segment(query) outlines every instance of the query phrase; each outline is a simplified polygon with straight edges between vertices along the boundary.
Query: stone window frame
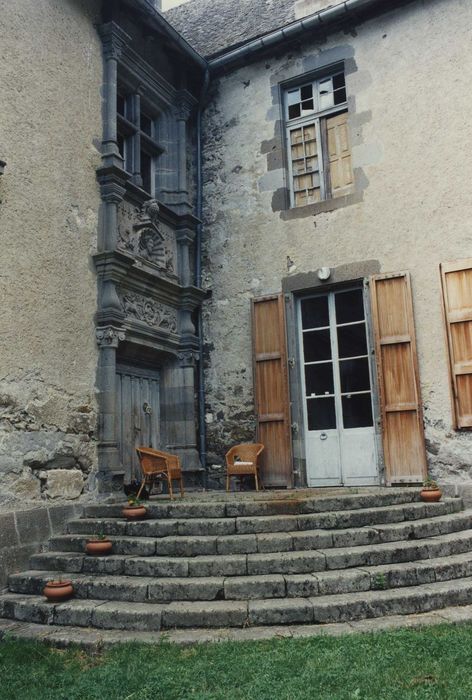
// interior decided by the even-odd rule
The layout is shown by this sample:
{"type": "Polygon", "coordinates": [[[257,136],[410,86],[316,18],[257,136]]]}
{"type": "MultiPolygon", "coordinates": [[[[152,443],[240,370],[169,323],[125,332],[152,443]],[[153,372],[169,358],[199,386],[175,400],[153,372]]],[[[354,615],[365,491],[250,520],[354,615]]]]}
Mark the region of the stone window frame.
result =
{"type": "Polygon", "coordinates": [[[291,210],[300,210],[307,206],[319,206],[337,200],[343,200],[350,195],[353,189],[353,184],[349,191],[340,196],[332,196],[329,166],[329,156],[327,150],[328,140],[326,128],[326,119],[345,113],[349,114],[347,91],[345,80],[346,71],[344,61],[339,61],[319,69],[302,74],[283,82],[279,84],[283,124],[283,135],[286,167],[287,185],[289,196],[289,206],[291,210]],[[305,170],[304,175],[319,172],[319,179],[320,199],[302,204],[297,204],[295,200],[294,179],[297,175],[293,171],[291,132],[301,128],[306,128],[312,124],[316,130],[316,156],[318,160],[319,170],[315,171],[305,170]],[[343,90],[345,99],[338,103],[323,109],[317,102],[320,94],[316,88],[325,80],[340,75],[344,76],[343,85],[338,90],[343,90]],[[289,94],[297,88],[301,89],[311,84],[312,88],[313,109],[306,114],[290,119],[289,112],[289,94]]]}
{"type": "Polygon", "coordinates": [[[158,171],[157,161],[165,149],[158,141],[160,112],[156,105],[142,99],[139,91],[131,90],[124,84],[119,81],[118,88],[116,117],[117,121],[117,133],[118,145],[123,161],[123,167],[131,176],[131,181],[146,192],[152,197],[156,196],[157,188],[156,178],[158,171]],[[147,166],[143,165],[143,154],[149,158],[147,166]],[[146,127],[143,120],[147,121],[146,127]]]}

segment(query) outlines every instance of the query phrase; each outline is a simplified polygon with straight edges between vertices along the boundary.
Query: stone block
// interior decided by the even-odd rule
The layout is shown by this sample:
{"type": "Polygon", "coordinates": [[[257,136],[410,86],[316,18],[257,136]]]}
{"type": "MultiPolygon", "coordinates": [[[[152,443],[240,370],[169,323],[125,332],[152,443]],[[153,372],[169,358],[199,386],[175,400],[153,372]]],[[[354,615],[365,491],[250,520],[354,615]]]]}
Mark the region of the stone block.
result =
{"type": "Polygon", "coordinates": [[[52,499],[56,498],[75,499],[81,495],[84,487],[84,477],[82,472],[76,469],[55,469],[47,472],[46,487],[46,492],[48,497],[52,499]]]}
{"type": "Polygon", "coordinates": [[[251,625],[274,625],[299,623],[304,624],[313,622],[313,605],[309,599],[285,598],[281,600],[259,600],[249,601],[248,612],[249,610],[249,621],[251,625]]]}
{"type": "Polygon", "coordinates": [[[368,572],[360,571],[344,570],[339,572],[325,572],[314,575],[318,582],[318,595],[322,596],[327,595],[331,595],[369,590],[371,582],[371,578],[368,572]]]}
{"type": "Polygon", "coordinates": [[[74,534],[78,534],[97,535],[101,534],[112,535],[126,535],[127,531],[127,522],[114,519],[80,519],[69,521],[67,528],[69,533],[74,534]]]}
{"type": "Polygon", "coordinates": [[[50,535],[50,525],[47,508],[32,509],[34,510],[17,511],[15,515],[18,534],[20,544],[44,543],[50,535]]]}
{"type": "Polygon", "coordinates": [[[83,572],[86,573],[113,575],[117,575],[124,574],[125,570],[125,564],[126,560],[125,557],[118,555],[109,555],[104,557],[90,556],[85,556],[83,559],[83,572]]]}
{"type": "Polygon", "coordinates": [[[262,575],[275,573],[290,574],[319,571],[325,569],[325,557],[319,552],[286,552],[267,554],[262,554],[248,555],[248,574],[262,575]]]}
{"type": "Polygon", "coordinates": [[[0,515],[0,550],[5,547],[12,547],[19,544],[18,534],[16,528],[14,513],[5,513],[0,515]]]}
{"type": "Polygon", "coordinates": [[[113,550],[115,554],[138,556],[153,556],[156,552],[156,540],[148,538],[138,538],[126,537],[128,538],[112,537],[113,545],[113,550]]]}
{"type": "Polygon", "coordinates": [[[236,530],[235,525],[235,519],[213,519],[205,520],[193,519],[176,521],[177,525],[177,535],[227,535],[234,534],[236,530]]]}
{"type": "Polygon", "coordinates": [[[193,601],[209,601],[223,598],[223,583],[224,579],[221,577],[211,577],[209,578],[194,579],[186,578],[173,578],[157,580],[149,584],[148,599],[155,602],[192,600],[193,601]]]}
{"type": "Polygon", "coordinates": [[[53,617],[54,624],[60,625],[86,627],[90,627],[92,623],[92,615],[95,608],[101,604],[100,601],[82,600],[71,600],[60,604],[56,604],[53,617]]]}
{"type": "Polygon", "coordinates": [[[185,628],[190,627],[242,627],[246,624],[248,615],[246,602],[232,601],[218,601],[214,602],[176,602],[170,603],[163,608],[163,612],[162,625],[164,629],[169,629],[175,627],[185,628]]]}
{"type": "Polygon", "coordinates": [[[34,552],[37,551],[38,545],[34,542],[33,544],[17,546],[7,548],[3,548],[0,552],[0,590],[7,585],[8,575],[16,573],[28,568],[29,559],[34,552]]]}
{"type": "Polygon", "coordinates": [[[133,537],[157,537],[175,536],[179,534],[177,530],[177,521],[173,520],[154,521],[150,520],[142,520],[144,521],[126,523],[126,532],[128,536],[133,537]]]}
{"type": "Polygon", "coordinates": [[[218,554],[243,554],[258,552],[256,534],[250,534],[248,535],[237,535],[221,536],[217,538],[216,545],[218,554]]]}
{"type": "Polygon", "coordinates": [[[263,553],[289,551],[293,549],[293,541],[291,533],[270,533],[266,534],[257,534],[257,551],[263,553]]]}
{"type": "Polygon", "coordinates": [[[236,531],[241,534],[286,532],[291,530],[296,529],[296,516],[269,516],[267,517],[244,517],[236,519],[236,531]]]}
{"type": "Polygon", "coordinates": [[[156,604],[140,603],[129,603],[109,602],[97,606],[93,609],[92,618],[92,625],[98,628],[108,629],[131,630],[141,630],[146,631],[154,630],[158,631],[161,627],[161,620],[162,608],[156,604]]]}
{"type": "Polygon", "coordinates": [[[286,596],[292,598],[301,597],[303,598],[318,595],[318,581],[315,575],[307,573],[305,574],[293,574],[285,576],[286,588],[286,596]]]}
{"type": "Polygon", "coordinates": [[[217,546],[217,538],[214,536],[204,537],[206,536],[181,536],[179,537],[158,538],[156,545],[156,554],[161,556],[193,557],[191,556],[216,554],[217,546]]]}
{"type": "Polygon", "coordinates": [[[214,557],[207,557],[203,556],[188,560],[188,571],[190,576],[202,576],[206,577],[223,576],[239,576],[247,574],[246,555],[221,555],[214,557]]]}
{"type": "Polygon", "coordinates": [[[189,559],[176,559],[161,557],[152,557],[140,558],[136,557],[127,559],[125,561],[124,571],[125,575],[136,576],[173,577],[184,577],[188,575],[189,569],[189,559]]]}
{"type": "Polygon", "coordinates": [[[293,550],[312,550],[322,548],[328,548],[333,546],[332,533],[321,530],[309,530],[301,532],[292,532],[293,550]]]}
{"type": "Polygon", "coordinates": [[[82,506],[70,504],[72,505],[60,506],[52,506],[48,508],[48,511],[52,535],[66,533],[67,524],[69,521],[80,516],[83,510],[82,506]]]}
{"type": "Polygon", "coordinates": [[[101,577],[97,577],[90,578],[89,593],[89,597],[99,600],[117,600],[135,602],[143,602],[147,600],[148,594],[148,581],[143,581],[138,578],[131,580],[129,578],[118,576],[107,576],[101,577]]]}
{"type": "Polygon", "coordinates": [[[353,547],[373,544],[381,541],[378,530],[367,527],[362,528],[334,531],[332,534],[333,547],[353,547]]]}
{"type": "Polygon", "coordinates": [[[225,599],[241,600],[284,597],[286,593],[285,578],[280,575],[270,575],[261,577],[247,576],[236,576],[225,579],[224,584],[224,595],[225,599]]]}
{"type": "Polygon", "coordinates": [[[50,551],[68,552],[84,552],[87,539],[86,535],[65,535],[49,538],[48,547],[50,551]]]}

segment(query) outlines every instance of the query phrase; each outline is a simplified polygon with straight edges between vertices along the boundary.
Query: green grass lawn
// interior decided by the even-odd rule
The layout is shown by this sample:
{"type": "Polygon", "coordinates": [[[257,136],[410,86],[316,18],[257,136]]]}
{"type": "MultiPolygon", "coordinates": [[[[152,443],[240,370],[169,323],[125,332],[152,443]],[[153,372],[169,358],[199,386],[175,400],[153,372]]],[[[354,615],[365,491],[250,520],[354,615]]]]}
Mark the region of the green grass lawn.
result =
{"type": "Polygon", "coordinates": [[[154,646],[123,645],[92,656],[80,650],[55,650],[38,643],[8,640],[0,643],[0,700],[171,700],[349,700],[398,700],[419,699],[472,700],[472,625],[465,624],[371,634],[349,635],[337,638],[321,637],[238,643],[229,642],[186,647],[180,647],[165,643],[154,646]]]}

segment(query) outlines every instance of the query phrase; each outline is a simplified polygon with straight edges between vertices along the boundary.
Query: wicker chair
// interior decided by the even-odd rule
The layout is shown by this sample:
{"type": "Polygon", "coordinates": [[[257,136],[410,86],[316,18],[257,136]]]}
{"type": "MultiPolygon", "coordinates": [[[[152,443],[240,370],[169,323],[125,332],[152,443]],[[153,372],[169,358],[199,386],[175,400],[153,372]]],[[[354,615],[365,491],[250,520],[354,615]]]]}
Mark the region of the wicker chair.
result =
{"type": "Polygon", "coordinates": [[[143,477],[141,485],[137,496],[139,497],[145,485],[148,484],[151,491],[155,481],[159,480],[163,480],[167,481],[170,498],[174,499],[172,484],[173,479],[180,481],[180,493],[182,498],[184,495],[183,480],[180,460],[178,456],[168,453],[150,448],[140,447],[137,451],[143,477]]]}
{"type": "Polygon", "coordinates": [[[234,446],[226,454],[227,473],[226,484],[226,490],[229,491],[231,476],[253,475],[255,480],[255,485],[257,492],[259,489],[259,482],[262,488],[264,488],[259,472],[258,458],[264,449],[264,444],[256,444],[248,443],[234,446]]]}

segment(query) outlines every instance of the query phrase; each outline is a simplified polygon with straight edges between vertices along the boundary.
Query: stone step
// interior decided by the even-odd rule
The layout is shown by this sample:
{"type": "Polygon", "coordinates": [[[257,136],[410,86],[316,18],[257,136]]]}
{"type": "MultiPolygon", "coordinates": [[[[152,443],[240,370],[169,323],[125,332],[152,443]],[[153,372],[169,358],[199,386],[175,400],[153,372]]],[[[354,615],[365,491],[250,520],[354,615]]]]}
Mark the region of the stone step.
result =
{"type": "Polygon", "coordinates": [[[462,507],[461,499],[445,499],[438,503],[427,504],[420,502],[342,511],[328,511],[320,513],[275,515],[254,514],[250,516],[224,517],[213,517],[214,510],[210,509],[208,513],[199,517],[177,519],[169,518],[158,519],[153,506],[149,507],[149,518],[136,522],[129,522],[120,517],[82,518],[68,522],[68,533],[73,534],[98,534],[149,537],[184,536],[217,536],[243,534],[261,534],[267,532],[278,532],[319,529],[341,529],[393,523],[444,515],[459,512],[462,507]]]}
{"type": "Polygon", "coordinates": [[[255,625],[316,624],[336,623],[392,615],[403,615],[432,611],[452,605],[467,605],[472,603],[472,578],[463,578],[452,581],[444,581],[392,590],[377,590],[324,596],[320,597],[259,599],[242,601],[180,601],[165,604],[77,599],[58,604],[49,603],[39,596],[25,596],[9,593],[0,597],[0,615],[4,618],[47,625],[57,625],[113,629],[157,631],[161,629],[195,628],[245,627],[255,625]]]}
{"type": "MultiPolygon", "coordinates": [[[[314,496],[305,490],[300,490],[299,495],[296,491],[285,494],[281,492],[274,494],[268,491],[257,494],[228,494],[222,493],[209,498],[206,493],[198,494],[198,500],[193,501],[188,498],[171,502],[153,500],[146,503],[152,518],[166,519],[185,518],[217,518],[266,515],[312,513],[368,508],[411,503],[419,500],[419,491],[418,487],[380,489],[372,488],[358,488],[347,494],[343,488],[336,493],[328,496],[319,491],[314,496]]],[[[122,504],[101,504],[86,506],[84,512],[84,518],[122,518],[122,504]]]]}
{"type": "Polygon", "coordinates": [[[472,605],[446,607],[430,612],[401,615],[391,615],[363,620],[337,623],[273,626],[253,626],[242,628],[219,628],[215,629],[201,628],[165,630],[161,632],[149,631],[97,629],[72,626],[47,625],[0,619],[0,640],[6,635],[11,639],[22,639],[38,640],[53,647],[64,648],[72,645],[80,647],[94,653],[118,644],[131,643],[150,644],[154,646],[160,642],[182,645],[228,641],[255,641],[285,638],[304,638],[316,636],[369,633],[402,628],[417,628],[448,623],[453,624],[472,621],[472,605]]]}
{"type": "Polygon", "coordinates": [[[191,557],[142,556],[113,554],[105,557],[92,557],[81,553],[61,552],[49,552],[33,556],[30,564],[37,569],[56,570],[69,572],[166,578],[237,576],[310,573],[327,570],[339,570],[369,566],[378,566],[441,557],[472,551],[472,529],[439,535],[404,541],[388,541],[384,543],[314,550],[226,555],[198,555],[191,557]]]}
{"type": "MultiPolygon", "coordinates": [[[[151,602],[230,600],[242,600],[292,597],[312,597],[372,590],[383,590],[461,578],[472,576],[472,552],[447,557],[395,564],[337,571],[286,575],[277,574],[248,576],[187,578],[163,578],[78,574],[72,575],[76,597],[86,599],[151,602]]],[[[57,577],[57,571],[41,571],[33,570],[9,576],[9,592],[24,594],[41,594],[46,582],[57,577]]]]}
{"type": "MultiPolygon", "coordinates": [[[[115,554],[131,554],[139,556],[147,556],[188,557],[202,555],[212,555],[270,553],[346,547],[356,547],[362,545],[424,538],[470,528],[472,524],[472,509],[429,518],[357,528],[330,530],[308,530],[240,535],[172,536],[154,538],[109,535],[113,542],[115,554]]],[[[52,539],[49,546],[51,550],[84,552],[87,537],[78,535],[62,535],[52,539]]],[[[33,569],[38,565],[32,563],[33,569]]]]}

